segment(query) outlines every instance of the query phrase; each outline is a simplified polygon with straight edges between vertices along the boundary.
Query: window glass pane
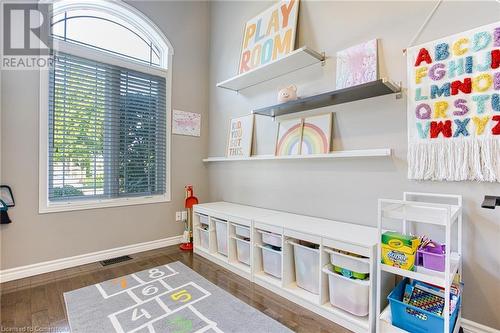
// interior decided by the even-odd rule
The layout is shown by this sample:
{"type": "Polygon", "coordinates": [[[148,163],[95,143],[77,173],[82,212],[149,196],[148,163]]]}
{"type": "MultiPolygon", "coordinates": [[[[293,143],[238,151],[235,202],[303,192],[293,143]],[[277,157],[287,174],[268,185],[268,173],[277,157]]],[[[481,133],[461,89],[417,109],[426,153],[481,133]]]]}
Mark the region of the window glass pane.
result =
{"type": "Polygon", "coordinates": [[[60,37],[64,37],[64,23],[65,25],[64,18],[64,13],[63,13],[53,16],[52,21],[52,35],[54,35],[60,37]]]}
{"type": "Polygon", "coordinates": [[[66,18],[87,17],[94,17],[113,22],[118,25],[120,25],[131,31],[135,34],[139,35],[139,37],[149,42],[148,38],[139,31],[132,25],[126,21],[123,20],[113,15],[104,12],[93,10],[85,9],[80,10],[73,10],[66,12],[66,18]]]}
{"type": "Polygon", "coordinates": [[[54,70],[53,79],[51,83],[51,138],[50,173],[52,182],[51,198],[63,198],[83,196],[93,196],[103,194],[104,169],[103,164],[103,147],[104,125],[102,116],[104,112],[104,104],[99,102],[103,100],[105,92],[105,86],[103,82],[103,73],[91,67],[81,67],[86,70],[84,76],[76,69],[76,65],[70,60],[62,58],[54,70]]]}
{"type": "Polygon", "coordinates": [[[151,59],[152,64],[159,65],[160,65],[160,56],[161,52],[157,46],[153,45],[152,48],[152,61],[151,59]]]}
{"type": "Polygon", "coordinates": [[[82,43],[121,54],[144,61],[149,62],[150,46],[138,37],[126,29],[111,22],[93,18],[75,18],[67,20],[67,31],[66,38],[82,43]]]}
{"type": "Polygon", "coordinates": [[[53,34],[59,37],[63,37],[67,40],[95,47],[147,62],[151,62],[156,65],[160,65],[160,51],[148,38],[129,23],[109,14],[93,10],[73,10],[66,13],[66,21],[61,14],[53,17],[53,34]],[[151,54],[151,47],[155,48],[153,54],[151,54]],[[64,23],[66,22],[66,30],[64,32],[64,23]]]}
{"type": "Polygon", "coordinates": [[[160,65],[160,58],[154,53],[153,52],[151,63],[155,65],[160,65]]]}
{"type": "Polygon", "coordinates": [[[92,61],[58,52],[50,73],[49,94],[49,200],[104,197],[137,196],[165,193],[166,171],[166,82],[164,78],[137,72],[120,67],[92,61]]]}

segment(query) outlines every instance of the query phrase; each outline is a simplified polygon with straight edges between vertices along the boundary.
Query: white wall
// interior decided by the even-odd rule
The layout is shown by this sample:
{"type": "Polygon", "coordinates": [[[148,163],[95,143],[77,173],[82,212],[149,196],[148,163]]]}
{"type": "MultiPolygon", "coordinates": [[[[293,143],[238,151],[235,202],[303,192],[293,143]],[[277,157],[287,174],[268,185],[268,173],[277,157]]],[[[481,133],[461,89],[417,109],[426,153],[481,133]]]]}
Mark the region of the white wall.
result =
{"type": "MultiPolygon", "coordinates": [[[[405,99],[396,100],[392,95],[327,108],[319,111],[338,111],[334,117],[334,149],[353,149],[387,147],[393,148],[395,154],[390,158],[366,158],[339,160],[267,161],[217,163],[208,165],[210,200],[223,200],[368,225],[376,225],[377,198],[402,198],[402,191],[416,191],[460,194],[464,196],[465,204],[464,250],[465,264],[464,276],[465,286],[463,314],[465,318],[500,329],[500,277],[500,212],[481,209],[480,204],[485,194],[500,195],[500,186],[496,184],[465,182],[413,182],[406,179],[407,168],[406,159],[407,141],[405,99]]],[[[269,6],[272,2],[228,2],[218,1],[211,4],[209,143],[209,156],[224,156],[228,121],[232,117],[248,114],[252,109],[276,103],[276,89],[289,83],[296,83],[300,95],[305,96],[334,89],[335,67],[333,56],[339,50],[375,37],[380,39],[380,64],[383,72],[394,81],[405,81],[405,58],[402,53],[436,2],[427,1],[415,2],[301,1],[298,46],[307,45],[318,51],[324,51],[330,57],[324,67],[316,66],[246,89],[238,94],[214,87],[216,83],[236,74],[239,54],[245,21],[269,6]]],[[[493,2],[450,2],[446,1],[440,8],[417,42],[424,42],[500,20],[500,4],[493,2]]],[[[257,154],[272,153],[275,139],[274,124],[270,119],[259,119],[257,126],[257,154]]]]}
{"type": "Polygon", "coordinates": [[[184,184],[193,184],[197,197],[204,199],[207,195],[207,173],[200,160],[207,153],[207,114],[208,94],[207,89],[208,71],[207,67],[208,45],[209,4],[205,2],[174,2],[143,1],[129,3],[144,13],[158,25],[173,45],[175,52],[173,64],[172,108],[202,113],[202,138],[172,136],[172,202],[168,203],[99,209],[62,213],[38,214],[38,116],[39,76],[37,71],[3,71],[1,81],[1,110],[2,114],[1,135],[1,161],[2,183],[12,186],[16,201],[16,207],[8,211],[13,223],[1,226],[1,270],[5,269],[122,246],[180,235],[184,224],[175,222],[175,211],[184,208],[184,184]]]}

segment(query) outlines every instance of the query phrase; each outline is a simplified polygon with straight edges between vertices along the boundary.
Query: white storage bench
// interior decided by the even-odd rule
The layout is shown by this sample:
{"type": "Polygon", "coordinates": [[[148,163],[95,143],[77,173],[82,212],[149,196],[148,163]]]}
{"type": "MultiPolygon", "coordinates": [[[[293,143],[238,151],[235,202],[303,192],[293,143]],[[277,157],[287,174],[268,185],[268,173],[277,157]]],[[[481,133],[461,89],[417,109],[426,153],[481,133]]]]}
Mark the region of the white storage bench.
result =
{"type": "Polygon", "coordinates": [[[375,332],[375,291],[374,280],[376,269],[376,255],[377,233],[376,228],[293,214],[224,202],[215,202],[194,206],[194,226],[195,230],[208,220],[209,228],[208,246],[204,246],[203,232],[194,232],[194,252],[235,273],[330,320],[355,332],[375,332]],[[367,280],[353,280],[325,268],[331,267],[332,263],[348,270],[369,274],[367,280]],[[226,242],[227,255],[218,250],[223,237],[226,242]],[[341,255],[348,252],[357,255],[353,257],[341,255]]]}

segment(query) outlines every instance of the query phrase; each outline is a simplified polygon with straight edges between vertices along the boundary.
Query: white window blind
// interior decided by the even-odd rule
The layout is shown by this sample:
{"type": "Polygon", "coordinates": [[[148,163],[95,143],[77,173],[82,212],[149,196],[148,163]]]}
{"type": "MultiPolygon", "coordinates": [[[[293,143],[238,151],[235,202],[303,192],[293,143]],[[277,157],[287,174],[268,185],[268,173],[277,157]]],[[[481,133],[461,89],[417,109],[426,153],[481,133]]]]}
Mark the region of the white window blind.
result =
{"type": "Polygon", "coordinates": [[[166,78],[139,72],[62,53],[57,53],[50,71],[49,88],[49,162],[48,169],[50,201],[83,199],[112,198],[164,194],[166,190],[166,100],[166,78]]]}

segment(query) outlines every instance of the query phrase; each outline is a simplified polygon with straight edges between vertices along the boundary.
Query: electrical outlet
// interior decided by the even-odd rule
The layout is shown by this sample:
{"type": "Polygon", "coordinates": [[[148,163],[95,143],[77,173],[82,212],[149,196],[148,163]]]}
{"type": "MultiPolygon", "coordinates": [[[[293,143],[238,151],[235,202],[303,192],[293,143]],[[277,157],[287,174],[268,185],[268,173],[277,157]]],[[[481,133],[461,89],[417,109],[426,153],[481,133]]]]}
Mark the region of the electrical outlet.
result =
{"type": "Polygon", "coordinates": [[[178,221],[182,221],[182,213],[181,211],[177,211],[175,216],[175,220],[178,221]]]}
{"type": "Polygon", "coordinates": [[[186,221],[187,219],[187,211],[182,211],[182,212],[181,216],[183,221],[186,221]]]}

